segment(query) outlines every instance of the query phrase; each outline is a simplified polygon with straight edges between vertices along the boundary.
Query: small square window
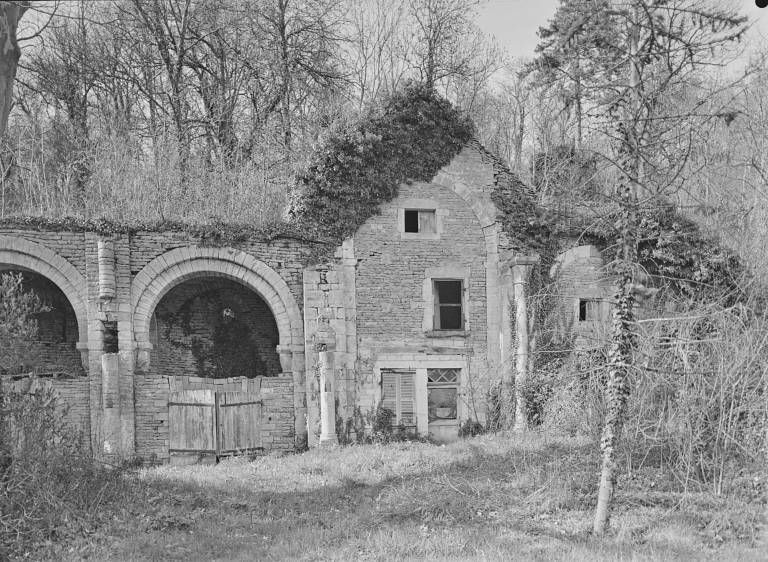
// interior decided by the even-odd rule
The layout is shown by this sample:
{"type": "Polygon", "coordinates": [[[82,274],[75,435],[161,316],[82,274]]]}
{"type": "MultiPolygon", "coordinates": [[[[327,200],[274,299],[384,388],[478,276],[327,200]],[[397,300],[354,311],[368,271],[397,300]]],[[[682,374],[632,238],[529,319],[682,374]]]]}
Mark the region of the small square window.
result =
{"type": "Polygon", "coordinates": [[[463,284],[461,280],[434,280],[434,287],[435,305],[434,330],[463,330],[462,292],[463,284]]]}
{"type": "Polygon", "coordinates": [[[600,301],[596,299],[579,299],[579,315],[578,317],[580,322],[591,321],[596,321],[600,319],[600,301]]]}
{"type": "Polygon", "coordinates": [[[422,210],[406,209],[404,212],[404,232],[409,233],[416,233],[433,234],[437,232],[436,227],[436,214],[434,209],[430,210],[422,210]]]}

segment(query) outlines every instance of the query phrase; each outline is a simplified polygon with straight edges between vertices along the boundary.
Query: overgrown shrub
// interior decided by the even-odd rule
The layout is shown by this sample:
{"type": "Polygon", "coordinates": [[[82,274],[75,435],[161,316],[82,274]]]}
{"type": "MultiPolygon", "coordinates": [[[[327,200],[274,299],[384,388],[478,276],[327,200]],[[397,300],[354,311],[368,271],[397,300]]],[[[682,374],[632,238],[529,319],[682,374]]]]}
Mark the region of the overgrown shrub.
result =
{"type": "Polygon", "coordinates": [[[45,310],[37,296],[23,290],[20,276],[4,274],[0,278],[0,365],[6,373],[0,380],[0,559],[30,552],[40,541],[63,538],[89,530],[99,522],[102,505],[121,495],[128,485],[121,470],[111,470],[93,460],[87,438],[81,435],[66,423],[64,410],[56,405],[56,396],[50,384],[35,378],[12,381],[10,377],[30,367],[34,361],[26,344],[37,336],[36,313],[45,310]]]}
{"type": "Polygon", "coordinates": [[[57,408],[55,395],[50,388],[41,387],[32,393],[26,392],[4,391],[0,404],[0,523],[0,557],[24,554],[45,540],[64,539],[90,531],[97,525],[103,515],[100,508],[125,494],[130,485],[121,470],[114,470],[93,461],[85,438],[65,423],[62,410],[57,408]]]}
{"type": "Polygon", "coordinates": [[[24,291],[22,274],[4,273],[0,275],[0,374],[16,374],[27,368],[31,367],[34,361],[33,344],[38,328],[36,318],[37,314],[49,310],[34,292],[24,291]]]}
{"type": "MultiPolygon", "coordinates": [[[[660,320],[648,318],[637,324],[638,344],[622,452],[627,473],[650,467],[665,470],[681,488],[697,491],[707,489],[718,494],[734,493],[745,476],[762,474],[765,482],[768,463],[768,374],[768,318],[756,315],[745,306],[727,308],[720,306],[703,307],[694,303],[660,320]]],[[[603,415],[603,359],[594,354],[577,354],[554,377],[538,383],[553,389],[544,406],[544,426],[565,433],[589,435],[597,440],[603,415]]]]}

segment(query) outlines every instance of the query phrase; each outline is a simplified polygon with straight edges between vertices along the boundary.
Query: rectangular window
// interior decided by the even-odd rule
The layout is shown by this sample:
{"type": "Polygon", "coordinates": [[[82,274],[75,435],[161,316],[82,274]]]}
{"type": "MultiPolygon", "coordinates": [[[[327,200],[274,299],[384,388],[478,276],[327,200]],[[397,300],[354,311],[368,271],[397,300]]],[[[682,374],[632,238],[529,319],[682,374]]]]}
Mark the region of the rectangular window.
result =
{"type": "Polygon", "coordinates": [[[600,301],[596,299],[579,299],[579,320],[580,322],[600,320],[600,301]]]}
{"type": "Polygon", "coordinates": [[[436,217],[435,210],[420,210],[406,209],[404,212],[404,232],[409,233],[419,233],[432,234],[436,233],[436,217]]]}
{"type": "Polygon", "coordinates": [[[428,416],[430,422],[446,420],[457,420],[457,402],[459,378],[460,369],[452,368],[454,369],[427,369],[428,416]]]}
{"type": "Polygon", "coordinates": [[[462,295],[463,289],[463,282],[460,280],[434,280],[434,287],[435,307],[434,330],[463,330],[463,324],[462,295]]]}
{"type": "Polygon", "coordinates": [[[412,428],[416,426],[415,413],[415,371],[400,369],[381,369],[382,399],[381,406],[392,413],[392,426],[401,425],[412,428]]]}

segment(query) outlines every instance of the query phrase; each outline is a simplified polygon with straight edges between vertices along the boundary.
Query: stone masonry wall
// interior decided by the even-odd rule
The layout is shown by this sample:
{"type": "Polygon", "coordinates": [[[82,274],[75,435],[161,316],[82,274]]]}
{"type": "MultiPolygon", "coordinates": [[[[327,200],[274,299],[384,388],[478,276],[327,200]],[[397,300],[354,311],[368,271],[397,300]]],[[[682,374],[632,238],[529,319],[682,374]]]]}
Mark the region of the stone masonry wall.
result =
{"type": "MultiPolygon", "coordinates": [[[[354,248],[357,261],[356,294],[358,347],[359,351],[357,402],[361,409],[368,410],[380,401],[379,381],[375,379],[373,366],[380,355],[416,354],[431,355],[449,354],[469,357],[470,373],[481,373],[487,369],[486,244],[483,230],[477,217],[465,201],[450,189],[441,185],[420,183],[401,186],[399,197],[381,207],[381,213],[365,223],[354,236],[354,248]],[[425,283],[430,286],[433,278],[455,278],[463,274],[450,272],[466,272],[464,294],[465,333],[447,335],[425,329],[424,324],[434,313],[434,297],[425,298],[425,283]],[[403,208],[435,208],[442,225],[439,238],[400,235],[403,208]]],[[[463,389],[463,400],[470,401],[470,388],[482,393],[484,389],[468,384],[463,389]]]]}
{"type": "Polygon", "coordinates": [[[50,232],[34,230],[26,230],[15,228],[5,228],[0,225],[0,235],[4,235],[18,237],[41,245],[53,251],[65,259],[70,263],[83,275],[85,275],[85,256],[86,234],[82,232],[50,232]]]}
{"type": "Polygon", "coordinates": [[[90,416],[88,400],[88,380],[84,378],[70,378],[26,377],[21,379],[0,381],[0,386],[7,391],[13,391],[26,393],[30,392],[34,393],[44,389],[52,389],[56,398],[56,407],[63,416],[63,421],[75,432],[83,437],[86,444],[89,442],[88,438],[90,434],[90,416]]]}
{"type": "Polygon", "coordinates": [[[357,402],[357,314],[355,288],[356,261],[352,240],[347,240],[337,252],[333,263],[323,267],[308,268],[304,273],[304,311],[306,347],[307,389],[307,416],[309,428],[309,446],[317,444],[320,433],[320,421],[318,351],[320,345],[333,352],[336,431],[340,441],[350,437],[351,424],[357,402]]]}
{"type": "MultiPolygon", "coordinates": [[[[56,379],[52,384],[61,389],[62,400],[70,405],[70,416],[90,434],[92,450],[98,455],[129,456],[135,453],[145,458],[167,458],[168,375],[178,371],[172,363],[157,364],[151,369],[141,370],[140,353],[148,350],[137,345],[134,328],[139,314],[133,295],[137,275],[153,260],[162,265],[165,254],[180,248],[191,259],[198,253],[212,248],[197,246],[199,239],[193,235],[177,232],[143,232],[103,235],[92,232],[59,232],[0,227],[0,269],[36,271],[59,287],[74,309],[75,318],[41,317],[43,334],[66,333],[66,349],[49,345],[46,349],[72,366],[86,362],[83,379],[56,379]],[[112,330],[116,332],[117,349],[109,349],[112,330]]],[[[264,300],[252,294],[244,294],[235,299],[243,314],[259,326],[259,346],[270,351],[264,362],[269,375],[291,368],[292,375],[273,377],[262,385],[262,393],[272,401],[264,407],[267,418],[265,441],[273,448],[293,448],[304,416],[303,346],[300,310],[302,303],[302,262],[312,250],[312,244],[284,238],[269,242],[247,241],[235,244],[236,250],[221,248],[222,259],[217,262],[215,257],[197,262],[210,265],[211,272],[196,270],[191,276],[193,280],[232,278],[238,265],[225,259],[226,255],[246,256],[251,262],[243,269],[259,279],[273,299],[282,299],[285,307],[277,316],[281,336],[291,343],[276,350],[275,329],[267,320],[270,312],[264,300]]],[[[183,286],[190,278],[184,263],[176,263],[183,275],[170,279],[174,283],[157,288],[159,299],[178,282],[183,286]]],[[[145,279],[166,281],[160,270],[154,279],[151,270],[143,273],[145,279]]]]}
{"type": "Polygon", "coordinates": [[[556,280],[555,293],[559,300],[559,306],[555,307],[553,324],[561,340],[572,339],[575,347],[581,349],[599,347],[608,341],[611,315],[611,303],[613,288],[612,280],[605,270],[603,259],[599,250],[594,246],[579,246],[567,250],[559,255],[550,273],[556,280]],[[589,300],[589,318],[580,320],[580,300],[589,300]]]}

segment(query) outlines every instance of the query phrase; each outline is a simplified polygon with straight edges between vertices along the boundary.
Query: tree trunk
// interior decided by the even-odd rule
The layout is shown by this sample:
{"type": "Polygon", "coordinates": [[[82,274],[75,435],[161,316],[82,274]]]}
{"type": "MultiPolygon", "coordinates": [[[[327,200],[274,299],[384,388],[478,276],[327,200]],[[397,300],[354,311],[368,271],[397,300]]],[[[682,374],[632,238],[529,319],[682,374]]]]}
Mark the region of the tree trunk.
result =
{"type": "MultiPolygon", "coordinates": [[[[601,440],[602,466],[593,530],[596,535],[603,535],[608,525],[609,513],[614,492],[616,473],[616,449],[623,426],[629,394],[629,373],[632,362],[632,325],[634,320],[631,265],[625,261],[623,265],[624,269],[619,279],[614,312],[612,344],[609,355],[608,378],[606,392],[607,413],[601,440]]],[[[625,239],[625,251],[632,254],[631,240],[625,239]]]]}
{"type": "Polygon", "coordinates": [[[28,2],[1,2],[0,7],[0,136],[5,137],[9,116],[13,101],[13,88],[21,52],[17,40],[17,28],[22,16],[28,8],[28,2]]]}
{"type": "Polygon", "coordinates": [[[603,535],[608,525],[610,509],[614,492],[616,476],[616,451],[626,414],[627,404],[630,392],[629,376],[633,358],[634,340],[633,334],[634,314],[633,272],[637,261],[637,225],[636,209],[639,186],[640,161],[638,123],[640,79],[638,64],[638,26],[633,26],[630,38],[630,100],[625,121],[621,148],[627,160],[625,180],[620,183],[617,193],[622,214],[620,242],[621,246],[616,297],[613,314],[612,341],[609,353],[608,378],[606,392],[607,413],[601,439],[602,467],[593,529],[594,535],[603,535]]]}

